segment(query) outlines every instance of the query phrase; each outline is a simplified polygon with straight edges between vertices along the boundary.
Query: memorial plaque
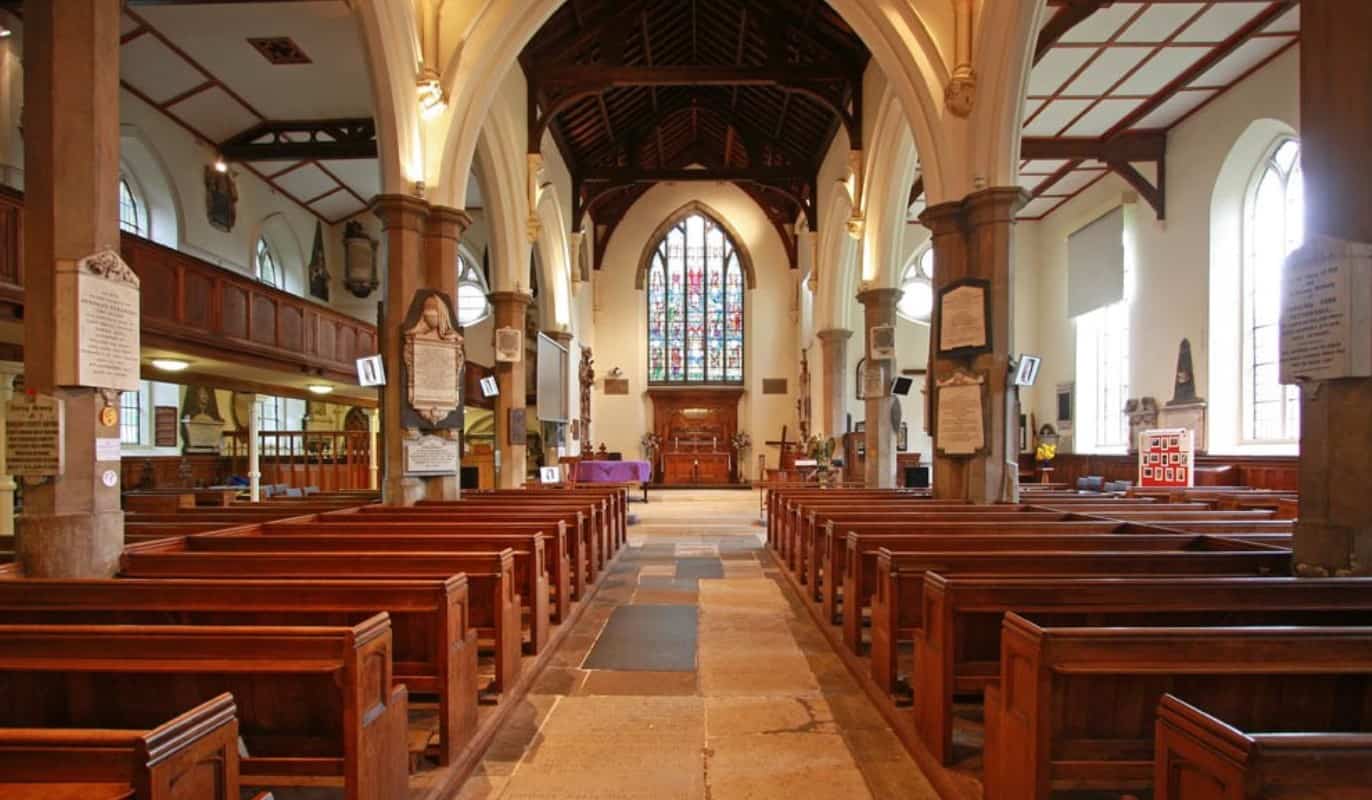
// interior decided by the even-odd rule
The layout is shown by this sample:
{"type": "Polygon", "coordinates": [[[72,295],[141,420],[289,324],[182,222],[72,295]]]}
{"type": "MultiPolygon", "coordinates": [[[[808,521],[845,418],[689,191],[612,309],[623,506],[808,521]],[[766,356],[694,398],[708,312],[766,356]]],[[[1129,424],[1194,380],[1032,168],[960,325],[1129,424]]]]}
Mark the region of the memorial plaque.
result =
{"type": "Polygon", "coordinates": [[[427,425],[438,426],[459,411],[461,403],[461,375],[465,360],[463,339],[454,326],[450,306],[438,292],[430,292],[425,296],[417,297],[405,324],[403,349],[409,407],[427,425]]]}
{"type": "Polygon", "coordinates": [[[527,445],[527,420],[525,408],[509,408],[507,440],[510,445],[527,445]]]}
{"type": "Polygon", "coordinates": [[[985,448],[985,433],[982,400],[983,380],[979,377],[964,373],[960,373],[947,380],[938,381],[936,440],[937,449],[946,455],[973,455],[985,448]]]}
{"type": "Polygon", "coordinates": [[[867,362],[864,366],[862,374],[863,388],[862,399],[883,397],[889,394],[889,387],[885,377],[885,373],[879,363],[867,362]]]}
{"type": "Polygon", "coordinates": [[[1286,384],[1372,375],[1372,278],[1372,246],[1337,241],[1318,237],[1289,257],[1283,273],[1280,337],[1280,382],[1286,384]]]}
{"type": "Polygon", "coordinates": [[[628,379],[616,378],[606,378],[604,384],[606,395],[629,395],[629,383],[628,379]]]}
{"type": "Polygon", "coordinates": [[[6,426],[6,457],[9,473],[17,477],[38,478],[58,476],[64,472],[64,410],[60,399],[46,395],[21,395],[8,404],[6,426]]]}
{"type": "Polygon", "coordinates": [[[121,457],[121,440],[117,437],[113,437],[105,438],[96,438],[96,455],[95,460],[98,462],[119,461],[121,457]]]}
{"type": "Polygon", "coordinates": [[[58,325],[55,334],[58,340],[58,356],[57,371],[59,384],[131,391],[139,390],[140,366],[140,300],[139,279],[114,250],[105,250],[75,262],[59,261],[57,267],[58,302],[76,312],[76,326],[58,325]]]}
{"type": "Polygon", "coordinates": [[[425,476],[440,476],[457,475],[459,466],[459,444],[457,440],[433,435],[425,435],[415,439],[406,440],[404,444],[406,471],[406,475],[425,476]]]}
{"type": "Polygon", "coordinates": [[[948,287],[940,296],[939,335],[939,352],[979,350],[988,348],[987,288],[978,282],[965,282],[948,287]]]}
{"type": "Polygon", "coordinates": [[[154,446],[161,447],[175,447],[177,443],[177,408],[173,406],[157,406],[154,410],[154,446]]]}

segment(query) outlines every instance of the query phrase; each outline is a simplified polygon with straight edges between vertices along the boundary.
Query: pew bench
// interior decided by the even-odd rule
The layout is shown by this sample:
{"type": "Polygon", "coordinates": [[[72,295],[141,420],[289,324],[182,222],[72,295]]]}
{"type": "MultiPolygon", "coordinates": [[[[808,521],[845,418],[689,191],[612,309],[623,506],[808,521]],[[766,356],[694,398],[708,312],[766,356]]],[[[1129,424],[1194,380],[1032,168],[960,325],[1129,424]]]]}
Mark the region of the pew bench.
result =
{"type": "Polygon", "coordinates": [[[346,800],[393,800],[407,795],[406,747],[407,699],[405,687],[391,684],[391,631],[388,616],[380,613],[352,627],[80,626],[0,625],[0,725],[19,727],[150,728],[188,706],[229,692],[236,700],[240,732],[247,754],[240,761],[241,783],[250,786],[342,786],[346,800]]]}
{"type": "Polygon", "coordinates": [[[495,668],[491,691],[506,693],[519,675],[522,645],[521,602],[515,587],[513,550],[484,553],[316,553],[221,553],[167,549],[164,542],[153,542],[126,547],[121,562],[121,576],[132,578],[218,578],[232,580],[285,579],[387,581],[398,579],[443,579],[465,573],[469,592],[468,624],[477,631],[483,646],[492,649],[495,668]]]}
{"type": "MultiPolygon", "coordinates": [[[[975,695],[999,680],[1002,617],[1010,611],[1057,623],[1095,626],[1161,624],[1172,626],[1288,623],[1323,626],[1338,621],[1356,623],[1372,619],[1372,579],[1316,579],[1235,577],[1135,578],[1068,577],[1034,578],[1014,576],[925,573],[922,594],[900,603],[921,608],[921,613],[903,615],[902,622],[914,621],[914,630],[898,634],[914,640],[914,668],[909,683],[913,690],[915,726],[930,752],[943,763],[952,763],[954,695],[975,695]]],[[[895,665],[895,649],[890,645],[892,609],[883,607],[873,617],[873,672],[891,673],[895,665]]]]}
{"type": "Polygon", "coordinates": [[[1172,693],[1242,729],[1276,731],[1327,731],[1366,732],[1372,703],[1372,627],[1057,627],[1011,612],[1003,620],[999,686],[986,709],[996,717],[986,728],[985,785],[987,800],[1047,800],[1055,789],[1144,790],[1151,788],[1154,775],[1155,711],[1163,694],[1172,693]]]}
{"type": "Polygon", "coordinates": [[[109,580],[49,579],[0,582],[0,617],[13,624],[72,625],[88,624],[117,625],[337,626],[359,624],[379,612],[387,612],[392,624],[394,684],[404,684],[412,695],[434,696],[438,699],[437,761],[450,764],[476,731],[478,687],[477,633],[468,623],[469,594],[466,575],[455,575],[441,580],[271,580],[131,579],[109,580]]]}
{"type": "Polygon", "coordinates": [[[149,730],[53,728],[0,728],[0,800],[239,800],[238,724],[233,696],[222,694],[149,730]]]}
{"type": "Polygon", "coordinates": [[[1162,697],[1157,713],[1154,770],[1154,800],[1372,800],[1372,733],[1323,732],[1245,732],[1169,694],[1162,697]]]}

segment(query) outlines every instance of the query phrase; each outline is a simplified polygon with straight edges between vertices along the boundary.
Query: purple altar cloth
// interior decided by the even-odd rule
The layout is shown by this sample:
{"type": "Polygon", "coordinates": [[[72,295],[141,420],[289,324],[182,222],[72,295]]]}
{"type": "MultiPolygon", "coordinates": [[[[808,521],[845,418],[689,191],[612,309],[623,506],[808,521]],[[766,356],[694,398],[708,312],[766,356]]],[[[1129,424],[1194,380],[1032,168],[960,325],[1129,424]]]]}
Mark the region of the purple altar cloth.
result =
{"type": "Polygon", "coordinates": [[[576,482],[602,482],[607,483],[648,482],[651,478],[651,465],[645,461],[582,461],[578,463],[576,482]]]}

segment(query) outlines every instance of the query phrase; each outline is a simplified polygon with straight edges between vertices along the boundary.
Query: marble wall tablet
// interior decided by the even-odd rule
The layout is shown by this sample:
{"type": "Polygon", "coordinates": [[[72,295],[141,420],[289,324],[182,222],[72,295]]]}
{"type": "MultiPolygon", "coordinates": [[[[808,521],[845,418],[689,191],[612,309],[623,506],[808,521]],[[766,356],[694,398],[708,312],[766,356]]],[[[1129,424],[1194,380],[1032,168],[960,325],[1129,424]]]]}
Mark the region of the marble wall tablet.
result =
{"type": "Polygon", "coordinates": [[[404,422],[406,427],[426,429],[443,428],[460,428],[462,419],[461,408],[462,371],[465,365],[465,350],[463,337],[456,328],[453,311],[448,300],[440,292],[425,290],[416,294],[401,332],[403,337],[404,384],[407,392],[407,406],[404,422]]]}
{"type": "Polygon", "coordinates": [[[105,250],[75,262],[59,261],[57,267],[57,288],[60,304],[77,317],[74,325],[59,323],[56,327],[58,362],[55,366],[59,385],[77,386],[134,391],[139,390],[140,368],[140,296],[139,279],[114,250],[105,250]]]}
{"type": "Polygon", "coordinates": [[[409,439],[404,442],[406,474],[420,476],[456,475],[459,467],[459,444],[457,440],[431,435],[426,435],[415,439],[409,439]]]}
{"type": "Polygon", "coordinates": [[[972,455],[985,448],[985,434],[982,401],[983,380],[960,373],[947,381],[940,380],[938,385],[937,408],[937,421],[935,439],[938,450],[947,455],[972,455]]]}

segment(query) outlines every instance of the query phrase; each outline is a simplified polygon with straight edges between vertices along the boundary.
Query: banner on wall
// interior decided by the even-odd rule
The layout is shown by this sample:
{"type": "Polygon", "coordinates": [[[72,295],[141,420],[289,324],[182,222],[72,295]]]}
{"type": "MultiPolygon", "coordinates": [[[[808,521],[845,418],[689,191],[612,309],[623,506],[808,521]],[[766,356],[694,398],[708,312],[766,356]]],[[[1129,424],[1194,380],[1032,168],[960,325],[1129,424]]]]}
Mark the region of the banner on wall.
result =
{"type": "Polygon", "coordinates": [[[1194,436],[1192,430],[1184,428],[1144,430],[1139,435],[1139,474],[1138,485],[1142,487],[1160,487],[1189,488],[1194,486],[1194,436]]]}

